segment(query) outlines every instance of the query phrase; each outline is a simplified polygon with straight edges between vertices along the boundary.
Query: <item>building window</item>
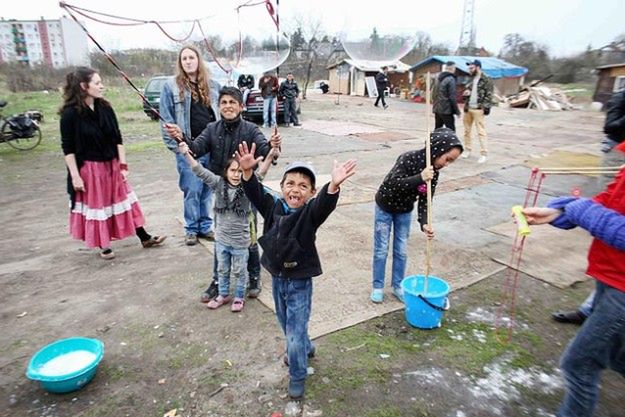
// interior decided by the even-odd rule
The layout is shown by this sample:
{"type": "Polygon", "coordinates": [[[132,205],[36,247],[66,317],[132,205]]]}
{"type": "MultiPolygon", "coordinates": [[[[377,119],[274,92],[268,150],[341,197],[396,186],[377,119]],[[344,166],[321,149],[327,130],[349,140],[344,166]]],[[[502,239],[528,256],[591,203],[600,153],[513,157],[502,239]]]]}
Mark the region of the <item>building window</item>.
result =
{"type": "Polygon", "coordinates": [[[618,92],[624,90],[625,90],[625,76],[616,76],[615,79],[614,85],[613,92],[618,92]]]}

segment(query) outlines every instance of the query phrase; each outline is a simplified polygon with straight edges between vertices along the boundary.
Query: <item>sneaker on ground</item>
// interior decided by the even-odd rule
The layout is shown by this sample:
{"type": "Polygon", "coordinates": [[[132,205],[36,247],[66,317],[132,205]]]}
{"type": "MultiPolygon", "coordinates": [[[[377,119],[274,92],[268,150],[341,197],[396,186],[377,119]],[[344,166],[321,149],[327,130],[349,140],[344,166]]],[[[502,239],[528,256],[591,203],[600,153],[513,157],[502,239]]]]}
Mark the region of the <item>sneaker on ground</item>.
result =
{"type": "Polygon", "coordinates": [[[257,298],[261,292],[262,290],[260,277],[251,277],[249,280],[248,297],[251,298],[257,298]]]}
{"type": "Polygon", "coordinates": [[[198,242],[197,235],[195,234],[190,233],[185,235],[185,244],[188,246],[193,246],[197,244],[198,242]]]}
{"type": "Polygon", "coordinates": [[[402,288],[398,287],[393,287],[392,293],[397,299],[403,303],[404,301],[404,296],[402,288]]]}
{"type": "Polygon", "coordinates": [[[304,396],[305,388],[305,380],[301,380],[295,381],[296,380],[291,380],[289,381],[288,392],[289,396],[293,399],[299,399],[303,397],[304,396]]]}
{"type": "Polygon", "coordinates": [[[216,309],[224,305],[227,305],[232,299],[230,295],[226,295],[226,296],[219,295],[219,296],[212,300],[208,302],[207,307],[210,309],[216,309]]]}
{"type": "Polygon", "coordinates": [[[481,155],[477,162],[480,164],[485,163],[487,160],[487,156],[485,155],[481,155]]]}
{"type": "Polygon", "coordinates": [[[206,303],[218,296],[218,284],[216,280],[212,281],[208,288],[202,293],[201,300],[202,303],[206,303]]]}
{"type": "Polygon", "coordinates": [[[469,150],[466,151],[461,154],[461,157],[465,159],[466,159],[470,157],[471,155],[471,151],[467,151],[469,150]]]}
{"type": "Polygon", "coordinates": [[[372,302],[377,303],[382,303],[384,298],[384,294],[383,289],[378,289],[374,288],[371,293],[370,298],[372,302]]]}
{"type": "MultiPolygon", "coordinates": [[[[311,359],[315,357],[316,353],[316,349],[315,345],[312,345],[312,347],[310,351],[309,351],[307,355],[309,359],[311,359]]],[[[288,368],[289,364],[288,356],[286,353],[283,358],[283,362],[288,368]]]]}
{"type": "Polygon", "coordinates": [[[233,302],[231,306],[231,311],[234,312],[240,312],[242,311],[244,307],[245,301],[243,298],[235,297],[233,302]]]}
{"type": "Polygon", "coordinates": [[[385,104],[384,107],[384,109],[387,109],[389,106],[385,104]]]}
{"type": "Polygon", "coordinates": [[[210,241],[214,241],[215,239],[215,235],[214,231],[210,230],[208,232],[204,233],[201,232],[197,234],[198,239],[199,238],[202,238],[210,241]]]}

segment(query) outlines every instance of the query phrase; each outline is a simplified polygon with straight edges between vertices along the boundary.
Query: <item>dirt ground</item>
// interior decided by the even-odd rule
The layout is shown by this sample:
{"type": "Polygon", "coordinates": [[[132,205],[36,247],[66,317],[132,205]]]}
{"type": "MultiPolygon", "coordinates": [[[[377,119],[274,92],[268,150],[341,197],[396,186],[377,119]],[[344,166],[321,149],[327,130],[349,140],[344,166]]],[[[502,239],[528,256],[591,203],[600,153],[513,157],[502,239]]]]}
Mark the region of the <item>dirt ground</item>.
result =
{"type": "MultiPolygon", "coordinates": [[[[104,261],[68,236],[65,176],[62,154],[56,145],[18,154],[4,145],[0,150],[1,253],[0,270],[0,416],[62,417],[67,416],[158,416],[177,408],[177,416],[269,416],[293,406],[286,397],[287,369],[282,363],[284,341],[273,313],[257,301],[250,300],[241,314],[233,314],[228,310],[208,311],[198,300],[207,283],[212,257],[203,246],[185,247],[179,220],[182,207],[174,159],[161,145],[156,123],[151,134],[126,136],[131,182],[145,211],[148,232],[169,236],[163,247],[143,249],[136,238],[114,243],[117,259],[104,261]],[[94,380],[82,390],[65,395],[49,394],[23,376],[30,356],[41,347],[57,339],[79,335],[98,338],[105,343],[105,355],[94,380]]],[[[503,311],[504,316],[515,312],[517,322],[511,342],[502,341],[495,329],[507,272],[500,272],[450,296],[452,305],[440,330],[426,331],[410,328],[399,311],[317,339],[317,357],[310,361],[315,373],[309,378],[301,415],[388,417],[403,416],[461,417],[476,416],[553,416],[564,391],[556,362],[576,327],[552,323],[548,313],[557,309],[575,307],[593,287],[589,280],[563,291],[531,276],[520,275],[516,311],[503,311]]],[[[424,106],[392,99],[388,110],[375,109],[367,99],[342,96],[337,106],[332,96],[311,95],[302,106],[303,129],[282,129],[285,140],[284,159],[302,158],[327,166],[332,159],[359,158],[358,188],[347,195],[348,204],[372,203],[375,189],[399,153],[423,143],[424,106]],[[305,129],[318,121],[335,121],[369,126],[385,134],[358,137],[326,134],[305,129]]],[[[487,165],[463,160],[450,167],[439,192],[454,192],[454,181],[482,183],[525,162],[563,149],[596,156],[603,114],[582,111],[549,113],[526,110],[495,109],[488,120],[491,154],[487,165]]],[[[623,417],[624,378],[610,371],[603,373],[598,417],[623,417]]],[[[466,247],[476,246],[475,240],[456,233],[456,239],[466,247]]],[[[370,254],[370,246],[355,242],[352,251],[370,254]]],[[[59,143],[57,131],[51,127],[44,141],[59,143]]],[[[348,271],[349,255],[333,266],[348,271]]],[[[135,115],[122,120],[122,129],[134,119],[143,117],[138,110],[135,115]]],[[[514,187],[523,188],[525,179],[507,179],[514,187]]],[[[487,218],[495,214],[485,208],[474,217],[487,218]]],[[[578,183],[563,182],[559,191],[568,191],[578,183]]],[[[442,226],[443,236],[454,233],[453,226],[442,226]]],[[[582,193],[594,191],[589,184],[582,193]]],[[[45,123],[59,123],[52,117],[45,123]]]]}

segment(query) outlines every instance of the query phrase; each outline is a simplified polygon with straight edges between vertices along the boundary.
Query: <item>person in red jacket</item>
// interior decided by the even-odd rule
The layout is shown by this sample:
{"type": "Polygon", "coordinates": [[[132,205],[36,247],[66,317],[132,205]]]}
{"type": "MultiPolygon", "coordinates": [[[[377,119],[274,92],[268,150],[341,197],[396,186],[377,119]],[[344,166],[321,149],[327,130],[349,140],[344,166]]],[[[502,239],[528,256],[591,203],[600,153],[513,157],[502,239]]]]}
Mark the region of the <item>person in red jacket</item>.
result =
{"type": "Polygon", "coordinates": [[[547,208],[525,208],[523,212],[526,216],[529,224],[539,225],[549,223],[558,228],[569,229],[578,226],[590,232],[594,239],[589,250],[587,274],[597,279],[595,298],[592,314],[587,318],[577,334],[566,349],[561,359],[561,366],[566,383],[565,396],[557,414],[558,417],[588,417],[593,416],[598,397],[600,375],[603,369],[609,367],[625,376],[625,168],[623,168],[606,190],[591,199],[581,198],[563,197],[553,200],[547,208]]]}

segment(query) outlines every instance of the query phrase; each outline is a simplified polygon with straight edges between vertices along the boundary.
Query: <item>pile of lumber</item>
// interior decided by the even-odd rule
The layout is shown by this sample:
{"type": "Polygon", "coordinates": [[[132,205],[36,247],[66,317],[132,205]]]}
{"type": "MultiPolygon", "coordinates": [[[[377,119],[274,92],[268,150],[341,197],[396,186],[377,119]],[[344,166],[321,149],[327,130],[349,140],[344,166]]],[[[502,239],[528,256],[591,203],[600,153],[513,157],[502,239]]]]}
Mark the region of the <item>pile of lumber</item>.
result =
{"type": "Polygon", "coordinates": [[[566,94],[560,89],[543,86],[537,85],[551,77],[550,76],[542,80],[535,81],[527,85],[522,86],[518,93],[503,98],[503,102],[511,107],[518,108],[532,108],[544,111],[545,110],[553,111],[570,110],[574,108],[566,94]]]}
{"type": "Polygon", "coordinates": [[[559,89],[554,89],[544,86],[537,87],[524,87],[519,93],[506,97],[505,101],[510,107],[523,108],[534,108],[540,110],[549,110],[553,111],[570,110],[574,107],[564,92],[559,89]]]}

